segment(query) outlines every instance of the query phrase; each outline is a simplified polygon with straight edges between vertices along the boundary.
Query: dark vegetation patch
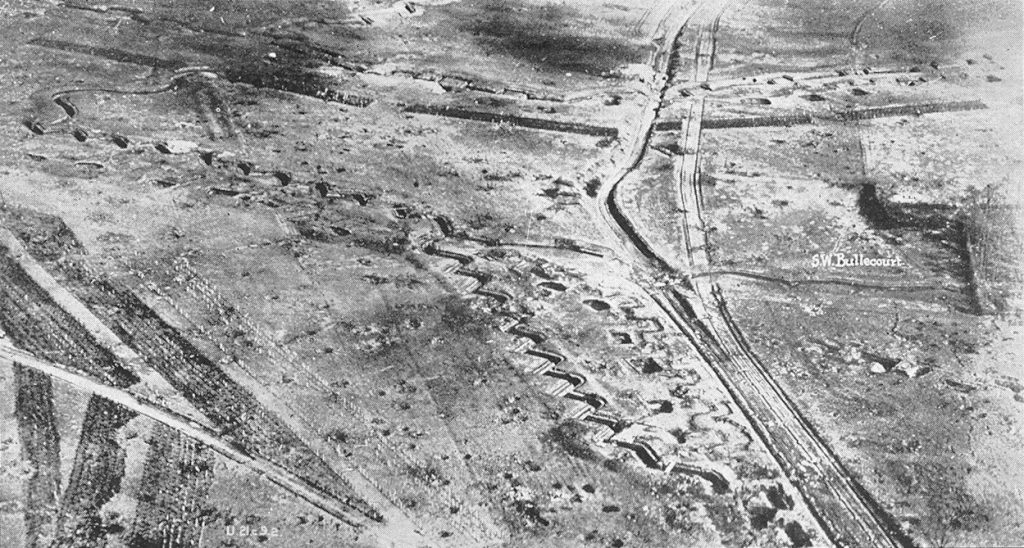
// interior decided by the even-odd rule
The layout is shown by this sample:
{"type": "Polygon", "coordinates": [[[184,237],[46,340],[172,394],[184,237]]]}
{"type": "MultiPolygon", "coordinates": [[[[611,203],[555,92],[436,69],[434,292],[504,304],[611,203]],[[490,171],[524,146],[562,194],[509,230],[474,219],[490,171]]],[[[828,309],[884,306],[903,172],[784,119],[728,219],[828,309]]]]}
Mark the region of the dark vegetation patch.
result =
{"type": "Polygon", "coordinates": [[[14,377],[17,390],[15,411],[23,454],[35,471],[26,481],[24,489],[25,513],[25,540],[27,545],[35,545],[43,532],[45,526],[52,523],[55,518],[55,508],[61,484],[60,461],[60,438],[56,423],[52,385],[49,377],[34,370],[14,365],[14,377]]]}
{"type": "Polygon", "coordinates": [[[708,515],[715,528],[722,533],[721,545],[728,546],[739,545],[743,544],[744,528],[736,526],[745,522],[746,518],[741,507],[727,497],[715,497],[710,500],[707,506],[708,515]]]}
{"type": "Polygon", "coordinates": [[[172,70],[179,68],[185,64],[183,62],[169,60],[158,57],[126,51],[121,49],[89,45],[63,40],[44,38],[36,38],[29,41],[29,44],[47,48],[105,58],[120,62],[137,64],[159,69],[172,70]]]}
{"type": "Polygon", "coordinates": [[[756,506],[748,509],[750,523],[752,527],[759,530],[766,528],[769,523],[774,519],[777,513],[777,508],[760,506],[756,506]]]}
{"type": "Polygon", "coordinates": [[[794,548],[799,548],[808,547],[813,545],[811,537],[806,532],[798,522],[792,521],[784,525],[784,530],[791,543],[794,548]]]}
{"type": "Polygon", "coordinates": [[[4,248],[0,248],[0,326],[14,345],[43,359],[73,367],[114,386],[126,387],[138,382],[138,378],[129,370],[123,367],[108,350],[98,345],[84,327],[61,307],[25,273],[4,248]]]}
{"type": "Polygon", "coordinates": [[[947,527],[952,530],[961,531],[974,531],[984,526],[990,521],[989,510],[967,492],[963,486],[959,485],[938,496],[934,490],[929,497],[928,505],[933,514],[935,520],[940,527],[947,527]]]}
{"type": "Polygon", "coordinates": [[[987,104],[977,100],[969,101],[933,102],[907,105],[872,107],[861,108],[838,112],[837,116],[840,120],[849,121],[888,117],[907,116],[918,116],[933,113],[965,111],[987,109],[987,104]]]}
{"type": "Polygon", "coordinates": [[[294,93],[354,106],[367,106],[373,99],[356,95],[339,88],[337,80],[317,72],[319,67],[337,61],[336,52],[301,42],[287,48],[277,47],[273,41],[256,39],[240,41],[224,37],[203,34],[189,39],[182,39],[181,48],[211,56],[221,60],[217,68],[228,81],[247,84],[255,87],[294,93]],[[267,58],[267,52],[275,53],[275,58],[267,58]]]}
{"type": "Polygon", "coordinates": [[[591,448],[590,443],[587,439],[588,429],[585,425],[577,421],[570,420],[561,423],[553,427],[541,436],[541,442],[550,447],[554,448],[574,457],[586,460],[596,461],[601,457],[591,448]]]}
{"type": "Polygon", "coordinates": [[[420,482],[435,488],[442,487],[450,484],[450,480],[446,478],[440,468],[433,464],[423,465],[415,464],[406,466],[406,474],[420,482]]]}
{"type": "Polygon", "coordinates": [[[857,202],[860,213],[872,227],[894,238],[916,233],[934,246],[926,254],[930,269],[937,271],[945,271],[963,280],[968,286],[975,302],[974,307],[979,310],[978,282],[971,256],[970,238],[979,231],[975,220],[976,212],[954,203],[893,203],[871,183],[866,183],[861,186],[857,202]]]}
{"type": "Polygon", "coordinates": [[[777,508],[788,510],[794,509],[793,498],[788,495],[780,484],[773,484],[767,489],[766,494],[769,501],[777,508]]]}
{"type": "MultiPolygon", "coordinates": [[[[157,32],[164,51],[197,54],[218,59],[214,67],[232,82],[246,83],[256,87],[291,92],[355,106],[364,106],[370,102],[369,98],[354,95],[338,88],[336,80],[320,74],[315,70],[321,65],[340,62],[349,45],[359,41],[359,31],[349,26],[336,24],[348,15],[349,10],[344,2],[296,0],[282,3],[268,0],[189,0],[181,1],[161,0],[144,14],[137,12],[130,15],[146,25],[135,31],[122,31],[123,42],[130,40],[155,43],[157,32]],[[317,34],[298,29],[297,22],[316,27],[317,34]],[[167,32],[169,27],[179,32],[167,32]],[[323,40],[325,33],[330,40],[323,40]]],[[[174,69],[191,63],[179,53],[158,56],[119,49],[50,40],[51,47],[164,69],[174,69]]]]}
{"type": "Polygon", "coordinates": [[[875,228],[880,229],[885,229],[892,228],[895,224],[887,209],[882,203],[878,196],[877,187],[873,184],[863,184],[858,195],[858,206],[860,214],[875,228]]]}
{"type": "Polygon", "coordinates": [[[652,357],[645,357],[643,358],[636,358],[631,360],[644,374],[653,374],[662,372],[664,368],[658,360],[652,357]]]}
{"type": "Polygon", "coordinates": [[[56,260],[68,253],[77,252],[82,249],[81,244],[68,227],[56,217],[32,214],[25,210],[3,206],[0,209],[0,219],[5,227],[25,242],[31,242],[33,256],[42,261],[56,260]]]}
{"type": "MultiPolygon", "coordinates": [[[[408,233],[401,231],[383,234],[365,234],[352,240],[353,244],[366,249],[385,255],[392,255],[401,254],[409,250],[411,244],[408,233]]],[[[335,235],[338,235],[338,231],[332,230],[335,235]]]]}
{"type": "Polygon", "coordinates": [[[545,527],[551,524],[550,520],[546,518],[542,515],[541,510],[534,502],[520,500],[514,502],[512,506],[514,511],[521,517],[531,526],[540,526],[545,527]]]}
{"type": "Polygon", "coordinates": [[[105,523],[100,514],[101,509],[120,489],[125,470],[125,451],[117,441],[117,431],[136,416],[135,412],[101,397],[94,396],[90,398],[83,422],[82,431],[67,488],[61,497],[59,515],[57,523],[57,546],[74,546],[101,545],[108,534],[119,532],[124,528],[116,523],[105,523]]]}
{"type": "Polygon", "coordinates": [[[968,492],[961,472],[954,466],[937,466],[933,464],[916,462],[902,462],[893,456],[885,464],[886,475],[894,481],[893,488],[907,495],[922,497],[927,510],[922,516],[919,525],[919,533],[936,545],[944,546],[949,544],[951,536],[956,537],[958,532],[975,531],[986,526],[991,519],[991,510],[983,501],[979,501],[968,492]]]}
{"type": "MultiPolygon", "coordinates": [[[[422,301],[388,305],[379,312],[364,319],[351,329],[360,340],[357,344],[369,349],[364,351],[368,367],[388,367],[392,374],[402,376],[415,375],[434,379],[427,384],[441,412],[450,415],[465,409],[466,399],[475,396],[474,382],[498,374],[505,375],[508,371],[506,362],[493,345],[486,343],[494,336],[493,317],[471,306],[471,302],[453,295],[445,295],[439,298],[426,298],[422,301]]],[[[483,401],[480,405],[494,405],[483,401]]]]}
{"type": "Polygon", "coordinates": [[[538,7],[531,7],[519,0],[476,0],[463,3],[463,9],[474,15],[461,17],[463,31],[472,33],[476,41],[489,53],[505,54],[522,60],[552,72],[573,72],[599,76],[609,72],[621,65],[641,62],[644,49],[622,38],[613,38],[596,31],[605,25],[596,24],[594,19],[569,6],[553,3],[538,7]]]}
{"type": "Polygon", "coordinates": [[[206,498],[213,479],[214,454],[209,448],[162,424],[157,424],[150,438],[143,478],[137,498],[139,502],[134,521],[127,536],[129,546],[150,546],[170,544],[172,539],[182,546],[197,545],[205,519],[216,511],[206,505],[206,498]]]}
{"type": "MultiPolygon", "coordinates": [[[[336,51],[313,45],[305,41],[289,42],[287,47],[281,47],[275,40],[255,38],[245,41],[217,34],[198,33],[177,38],[178,42],[166,45],[169,49],[200,54],[218,59],[213,68],[230,82],[247,84],[256,88],[288,92],[346,105],[362,107],[372,103],[372,98],[355,94],[338,87],[337,80],[319,73],[318,68],[338,60],[336,51]],[[267,58],[268,51],[274,53],[274,58],[267,58]]],[[[35,38],[30,43],[43,47],[142,65],[165,71],[176,69],[190,64],[187,59],[170,59],[119,49],[57,39],[35,38]]],[[[35,130],[30,124],[29,129],[35,130]]]]}
{"type": "Polygon", "coordinates": [[[1024,239],[1016,227],[1016,219],[1020,218],[1022,212],[1019,208],[1006,205],[988,189],[971,198],[962,215],[963,234],[979,312],[986,313],[1006,312],[1012,308],[1012,300],[1019,296],[1024,286],[1024,264],[1019,251],[1024,247],[1024,239]]]}
{"type": "MultiPolygon", "coordinates": [[[[702,129],[721,129],[751,127],[762,127],[777,126],[786,127],[794,125],[803,125],[812,124],[813,120],[809,114],[805,114],[724,118],[707,118],[702,121],[702,129]]],[[[655,130],[668,131],[675,130],[679,124],[675,121],[661,122],[655,125],[655,130]]]]}
{"type": "Polygon", "coordinates": [[[488,315],[470,306],[468,301],[455,298],[447,298],[444,303],[442,318],[443,325],[451,333],[472,335],[479,338],[490,336],[490,324],[493,319],[488,315]]]}
{"type": "MultiPolygon", "coordinates": [[[[476,110],[464,109],[443,105],[420,105],[416,104],[405,107],[406,112],[432,115],[485,122],[496,123],[528,128],[614,138],[618,136],[618,128],[598,126],[574,122],[562,122],[554,120],[521,116],[497,112],[487,112],[476,110]]],[[[484,176],[484,180],[495,180],[496,176],[484,176]]]]}
{"type": "Polygon", "coordinates": [[[937,59],[946,60],[958,55],[963,43],[969,41],[969,36],[980,29],[1005,28],[1020,21],[1021,15],[1020,3],[1011,1],[978,3],[964,2],[936,2],[929,0],[910,0],[891,4],[873,14],[871,24],[864,27],[862,42],[888,50],[894,58],[923,63],[937,59]]]}
{"type": "Polygon", "coordinates": [[[864,183],[859,191],[857,204],[860,213],[867,221],[872,228],[897,234],[901,232],[921,232],[925,238],[946,246],[953,246],[959,254],[962,248],[964,212],[956,203],[894,203],[872,183],[864,183]]]}

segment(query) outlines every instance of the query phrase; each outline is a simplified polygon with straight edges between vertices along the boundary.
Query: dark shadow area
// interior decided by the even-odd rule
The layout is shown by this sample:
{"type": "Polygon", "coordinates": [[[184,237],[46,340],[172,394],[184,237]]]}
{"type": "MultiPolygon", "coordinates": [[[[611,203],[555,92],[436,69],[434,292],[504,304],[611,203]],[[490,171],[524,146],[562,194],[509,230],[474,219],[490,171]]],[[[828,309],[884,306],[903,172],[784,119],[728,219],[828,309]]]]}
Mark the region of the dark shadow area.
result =
{"type": "Polygon", "coordinates": [[[867,43],[882,45],[908,61],[926,62],[936,59],[947,60],[958,55],[965,37],[1005,17],[1020,22],[1020,7],[1014,8],[1011,2],[957,3],[928,0],[908,0],[901,2],[893,2],[877,12],[865,23],[862,35],[867,43]]]}
{"type": "Polygon", "coordinates": [[[219,61],[210,67],[228,81],[247,84],[259,88],[288,92],[352,106],[363,107],[373,102],[372,98],[357,95],[341,90],[336,79],[318,73],[317,68],[336,61],[338,52],[299,38],[276,38],[272,36],[255,36],[248,39],[202,32],[177,36],[163,47],[160,56],[124,48],[104,47],[88,44],[85,38],[77,40],[61,40],[45,38],[32,39],[29,43],[44,48],[82,54],[149,67],[167,72],[181,68],[193,63],[192,59],[213,57],[219,61]]]}
{"type": "Polygon", "coordinates": [[[514,0],[477,0],[464,3],[465,7],[452,10],[457,13],[463,9],[474,11],[481,10],[486,14],[481,17],[457,18],[462,21],[460,30],[470,32],[478,43],[489,53],[506,54],[551,71],[602,75],[621,65],[639,62],[643,59],[643,49],[623,40],[591,34],[592,30],[580,23],[587,20],[585,15],[567,6],[554,4],[533,8],[514,0]]]}
{"type": "Polygon", "coordinates": [[[860,214],[875,228],[883,230],[893,228],[895,223],[878,197],[876,186],[869,183],[861,186],[857,203],[860,214]]]}
{"type": "Polygon", "coordinates": [[[337,79],[318,73],[319,67],[334,63],[339,52],[311,42],[294,38],[284,39],[265,37],[242,40],[216,35],[184,36],[177,45],[181,49],[216,57],[220,62],[216,68],[227,81],[251,85],[258,88],[288,92],[353,106],[366,106],[372,102],[372,98],[355,95],[339,89],[337,79]],[[274,57],[267,57],[272,52],[274,57]]]}
{"type": "Polygon", "coordinates": [[[946,272],[966,283],[971,301],[971,313],[982,313],[984,308],[980,303],[978,282],[972,261],[968,227],[972,215],[957,204],[935,203],[891,203],[879,194],[874,184],[866,183],[861,188],[858,198],[858,207],[861,214],[872,228],[884,232],[885,236],[895,240],[912,233],[917,233],[933,247],[925,254],[927,269],[938,272],[946,272]]]}

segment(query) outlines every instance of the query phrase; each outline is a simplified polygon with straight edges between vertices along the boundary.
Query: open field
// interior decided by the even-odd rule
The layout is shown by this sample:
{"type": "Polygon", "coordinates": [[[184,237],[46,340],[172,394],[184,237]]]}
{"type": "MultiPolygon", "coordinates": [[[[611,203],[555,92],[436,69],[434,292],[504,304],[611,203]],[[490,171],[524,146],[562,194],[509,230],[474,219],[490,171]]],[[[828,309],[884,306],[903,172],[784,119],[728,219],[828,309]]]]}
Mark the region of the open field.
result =
{"type": "Polygon", "coordinates": [[[1016,1],[910,0],[672,0],[176,1],[0,0],[0,327],[0,546],[905,546],[1008,546],[1024,540],[1020,436],[1024,423],[1022,218],[1022,11],[1016,1]]]}

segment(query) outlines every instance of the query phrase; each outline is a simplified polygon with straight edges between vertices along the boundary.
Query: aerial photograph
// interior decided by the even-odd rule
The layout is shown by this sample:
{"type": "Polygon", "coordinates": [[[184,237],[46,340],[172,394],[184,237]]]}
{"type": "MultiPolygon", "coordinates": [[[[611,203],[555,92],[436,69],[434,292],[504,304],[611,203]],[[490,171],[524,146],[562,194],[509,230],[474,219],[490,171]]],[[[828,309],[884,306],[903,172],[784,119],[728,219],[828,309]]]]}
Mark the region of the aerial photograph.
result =
{"type": "Polygon", "coordinates": [[[1024,546],[1024,1],[1003,0],[0,0],[0,547],[301,547],[900,548],[1024,546]]]}

